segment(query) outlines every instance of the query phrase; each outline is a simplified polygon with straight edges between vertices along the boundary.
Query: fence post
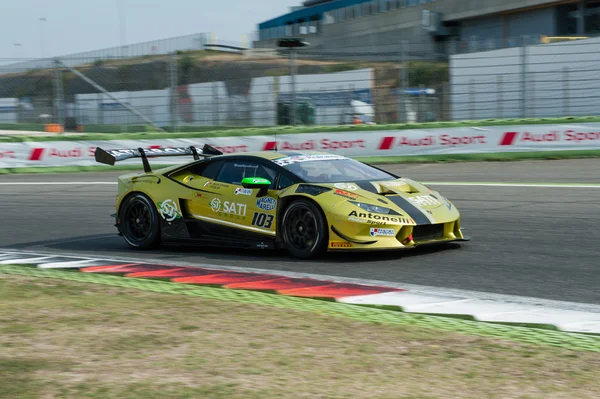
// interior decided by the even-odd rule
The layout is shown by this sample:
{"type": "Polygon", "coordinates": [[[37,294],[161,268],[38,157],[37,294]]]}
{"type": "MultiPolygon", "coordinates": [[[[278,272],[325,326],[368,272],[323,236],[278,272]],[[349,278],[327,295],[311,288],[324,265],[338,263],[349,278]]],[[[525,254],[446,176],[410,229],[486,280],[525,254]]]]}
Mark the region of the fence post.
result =
{"type": "Polygon", "coordinates": [[[440,114],[441,116],[440,121],[452,120],[451,96],[451,87],[450,82],[442,82],[442,93],[440,97],[441,99],[441,105],[440,114]]]}
{"type": "Polygon", "coordinates": [[[64,126],[63,109],[64,97],[61,66],[60,65],[60,61],[57,59],[55,59],[54,64],[55,73],[54,86],[54,94],[55,108],[56,121],[59,125],[64,126]]]}
{"type": "Polygon", "coordinates": [[[475,94],[475,87],[474,89],[475,84],[473,79],[469,79],[469,119],[474,121],[475,117],[475,108],[474,110],[475,104],[475,98],[474,100],[475,94]]]}
{"type": "Polygon", "coordinates": [[[425,87],[422,83],[419,86],[419,91],[417,99],[417,117],[416,115],[417,122],[424,122],[424,121],[426,114],[425,110],[427,106],[427,94],[425,94],[425,87]]]}
{"type": "Polygon", "coordinates": [[[527,107],[531,109],[531,110],[528,114],[528,116],[532,117],[536,117],[535,100],[535,74],[531,74],[529,78],[528,85],[528,97],[529,99],[527,107]]]}
{"type": "Polygon", "coordinates": [[[296,126],[296,77],[297,73],[296,66],[296,51],[294,48],[290,48],[289,63],[290,61],[290,77],[292,101],[291,125],[296,126]]]}
{"type": "Polygon", "coordinates": [[[564,116],[568,116],[570,111],[569,108],[570,108],[569,99],[569,68],[564,66],[563,71],[563,114],[564,116]]]}
{"type": "Polygon", "coordinates": [[[527,106],[526,102],[527,84],[527,36],[523,36],[521,39],[521,100],[521,116],[525,119],[527,116],[527,106]]]}
{"type": "Polygon", "coordinates": [[[178,79],[177,68],[178,70],[176,53],[172,53],[169,62],[168,67],[169,74],[168,78],[170,90],[170,108],[172,129],[173,133],[178,131],[178,96],[177,89],[178,79]]]}
{"type": "Polygon", "coordinates": [[[213,108],[213,125],[218,126],[220,126],[219,103],[218,88],[218,82],[213,82],[212,86],[213,108]]]}
{"type": "Polygon", "coordinates": [[[497,77],[497,108],[499,113],[498,117],[503,119],[503,76],[499,75],[497,77]]]}
{"type": "Polygon", "coordinates": [[[408,122],[407,113],[406,95],[405,91],[408,87],[408,83],[409,79],[408,74],[408,60],[409,42],[404,39],[401,43],[401,48],[400,59],[401,65],[400,74],[399,95],[400,111],[398,117],[400,122],[408,122]]]}
{"type": "Polygon", "coordinates": [[[100,124],[104,124],[104,117],[103,102],[104,96],[103,98],[103,93],[99,92],[98,94],[97,92],[97,100],[99,117],[97,123],[100,124]]]}

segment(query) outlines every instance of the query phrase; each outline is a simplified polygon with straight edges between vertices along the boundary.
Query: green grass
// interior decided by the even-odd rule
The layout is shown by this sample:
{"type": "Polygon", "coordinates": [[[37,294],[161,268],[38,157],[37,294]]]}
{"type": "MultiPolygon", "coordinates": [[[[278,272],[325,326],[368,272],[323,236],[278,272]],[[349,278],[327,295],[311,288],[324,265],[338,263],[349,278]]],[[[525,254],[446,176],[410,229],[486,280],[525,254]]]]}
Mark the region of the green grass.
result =
{"type": "MultiPolygon", "coordinates": [[[[496,337],[479,337],[409,324],[397,325],[337,317],[322,311],[307,311],[234,301],[228,301],[49,278],[4,274],[0,273],[0,324],[3,328],[0,338],[0,398],[191,398],[224,399],[261,398],[377,398],[381,399],[452,398],[600,398],[600,381],[597,377],[600,353],[583,352],[529,343],[521,343],[496,337]]],[[[84,273],[40,271],[46,275],[94,278],[84,273]]],[[[134,280],[115,277],[106,280],[126,282],[134,280]]],[[[328,306],[352,306],[313,301],[328,306]]],[[[144,282],[149,285],[166,283],[144,282]]]]}

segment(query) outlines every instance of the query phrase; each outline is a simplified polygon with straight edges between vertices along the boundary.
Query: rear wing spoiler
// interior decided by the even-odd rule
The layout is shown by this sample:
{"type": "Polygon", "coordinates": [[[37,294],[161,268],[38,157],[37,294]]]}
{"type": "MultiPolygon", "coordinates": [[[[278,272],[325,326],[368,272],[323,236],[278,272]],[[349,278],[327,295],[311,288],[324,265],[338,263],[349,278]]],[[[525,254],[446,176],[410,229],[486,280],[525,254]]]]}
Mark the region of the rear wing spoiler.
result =
{"type": "Polygon", "coordinates": [[[209,157],[224,154],[206,143],[200,152],[195,146],[183,147],[159,148],[151,148],[123,149],[105,150],[99,147],[95,151],[95,160],[100,163],[113,166],[117,162],[133,158],[141,158],[146,174],[152,171],[147,157],[161,157],[184,156],[193,156],[194,160],[198,160],[202,157],[209,157]]]}

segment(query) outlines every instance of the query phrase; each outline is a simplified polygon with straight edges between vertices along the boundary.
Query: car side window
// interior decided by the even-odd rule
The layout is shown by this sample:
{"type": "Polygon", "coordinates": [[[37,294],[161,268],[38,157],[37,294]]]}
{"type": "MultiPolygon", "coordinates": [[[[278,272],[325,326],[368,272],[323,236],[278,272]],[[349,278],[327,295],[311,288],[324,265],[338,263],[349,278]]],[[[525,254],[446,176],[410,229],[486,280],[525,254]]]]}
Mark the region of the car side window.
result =
{"type": "Polygon", "coordinates": [[[296,183],[289,177],[285,174],[281,173],[279,177],[279,178],[277,186],[277,190],[281,190],[294,184],[296,183]]]}
{"type": "Polygon", "coordinates": [[[220,182],[238,185],[241,185],[242,180],[247,177],[259,177],[267,179],[272,182],[270,188],[273,189],[274,187],[276,172],[270,168],[256,162],[241,160],[231,161],[225,162],[218,175],[215,180],[220,182]]]}
{"type": "Polygon", "coordinates": [[[215,180],[224,163],[223,161],[216,161],[210,162],[205,163],[201,163],[196,165],[192,168],[192,172],[212,180],[215,180]]]}

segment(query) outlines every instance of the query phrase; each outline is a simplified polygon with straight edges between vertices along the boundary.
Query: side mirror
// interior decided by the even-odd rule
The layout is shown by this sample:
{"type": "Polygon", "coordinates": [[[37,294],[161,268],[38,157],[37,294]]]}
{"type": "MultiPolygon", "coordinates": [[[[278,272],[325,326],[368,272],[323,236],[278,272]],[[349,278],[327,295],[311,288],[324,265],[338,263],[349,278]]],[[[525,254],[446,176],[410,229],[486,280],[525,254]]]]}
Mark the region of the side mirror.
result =
{"type": "Polygon", "coordinates": [[[262,197],[266,195],[272,182],[267,179],[258,177],[247,177],[242,180],[242,187],[249,189],[259,189],[258,194],[257,192],[257,197],[262,197]]]}

